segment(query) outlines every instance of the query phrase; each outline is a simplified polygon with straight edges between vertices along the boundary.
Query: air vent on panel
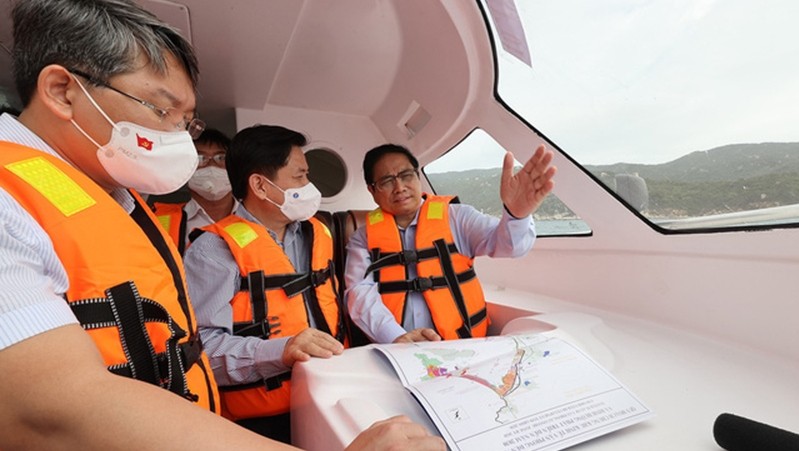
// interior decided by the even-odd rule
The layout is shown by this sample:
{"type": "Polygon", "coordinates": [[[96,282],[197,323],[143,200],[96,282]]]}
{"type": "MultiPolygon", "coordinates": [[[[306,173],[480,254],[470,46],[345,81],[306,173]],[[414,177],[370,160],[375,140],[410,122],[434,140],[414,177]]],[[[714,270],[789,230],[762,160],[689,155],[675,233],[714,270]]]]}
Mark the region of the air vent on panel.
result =
{"type": "Polygon", "coordinates": [[[408,109],[398,124],[397,124],[401,131],[405,132],[409,140],[410,139],[417,135],[427,124],[431,118],[431,114],[415,101],[412,101],[408,109]]]}

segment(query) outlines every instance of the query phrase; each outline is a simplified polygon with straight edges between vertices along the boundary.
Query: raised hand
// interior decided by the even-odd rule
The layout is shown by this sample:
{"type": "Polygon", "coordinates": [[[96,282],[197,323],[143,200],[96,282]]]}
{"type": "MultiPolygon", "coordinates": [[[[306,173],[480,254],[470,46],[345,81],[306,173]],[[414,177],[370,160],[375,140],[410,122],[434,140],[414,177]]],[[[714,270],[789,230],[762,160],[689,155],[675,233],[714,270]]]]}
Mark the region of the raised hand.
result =
{"type": "Polygon", "coordinates": [[[556,172],[556,167],[550,165],[554,155],[552,151],[545,149],[545,145],[540,145],[532,156],[517,173],[513,175],[513,165],[514,159],[511,153],[507,152],[504,158],[500,191],[500,197],[504,205],[511,215],[517,218],[525,217],[531,214],[540,206],[544,199],[552,190],[554,186],[553,178],[556,172]]]}

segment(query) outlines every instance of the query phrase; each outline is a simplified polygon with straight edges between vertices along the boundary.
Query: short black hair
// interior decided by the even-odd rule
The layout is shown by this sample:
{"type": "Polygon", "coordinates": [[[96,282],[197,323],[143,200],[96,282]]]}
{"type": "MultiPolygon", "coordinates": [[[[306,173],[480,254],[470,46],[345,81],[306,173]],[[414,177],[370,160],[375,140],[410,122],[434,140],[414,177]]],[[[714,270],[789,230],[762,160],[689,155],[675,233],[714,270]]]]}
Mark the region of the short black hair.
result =
{"type": "Polygon", "coordinates": [[[392,153],[401,154],[406,156],[414,168],[418,170],[419,166],[418,160],[414,156],[408,149],[400,145],[394,144],[383,144],[368,151],[364,158],[363,164],[364,178],[367,185],[374,183],[374,167],[377,163],[384,155],[392,153]]]}
{"type": "Polygon", "coordinates": [[[206,128],[199,137],[194,140],[195,145],[196,144],[215,145],[220,147],[227,152],[230,147],[231,139],[224,133],[216,129],[210,128],[206,128]]]}
{"type": "Polygon", "coordinates": [[[307,143],[306,137],[300,133],[281,126],[269,125],[256,125],[240,131],[235,135],[226,154],[226,168],[231,184],[233,196],[241,200],[246,196],[249,176],[254,173],[262,174],[271,180],[278,170],[288,164],[288,159],[293,146],[304,147],[307,143]]]}

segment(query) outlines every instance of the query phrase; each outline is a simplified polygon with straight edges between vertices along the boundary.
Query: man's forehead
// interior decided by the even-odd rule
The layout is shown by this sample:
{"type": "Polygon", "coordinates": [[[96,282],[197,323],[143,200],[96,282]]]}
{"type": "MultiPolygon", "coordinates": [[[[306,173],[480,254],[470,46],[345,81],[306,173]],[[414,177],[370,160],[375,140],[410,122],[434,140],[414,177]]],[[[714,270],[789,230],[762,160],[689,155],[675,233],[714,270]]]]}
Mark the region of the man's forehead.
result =
{"type": "Polygon", "coordinates": [[[221,146],[216,144],[210,143],[195,143],[195,147],[199,153],[213,154],[222,153],[226,153],[225,149],[221,146]]]}
{"type": "Polygon", "coordinates": [[[407,157],[406,155],[399,153],[389,153],[382,156],[375,165],[375,174],[380,176],[408,169],[413,169],[413,165],[407,157]]]}
{"type": "Polygon", "coordinates": [[[179,106],[188,111],[194,111],[196,104],[196,94],[195,89],[188,74],[184,68],[172,54],[165,54],[165,68],[160,70],[141,57],[137,58],[136,68],[132,71],[112,76],[109,81],[131,85],[138,86],[147,91],[148,95],[156,97],[172,106],[179,106]]]}
{"type": "Polygon", "coordinates": [[[299,146],[293,146],[291,151],[287,160],[287,165],[283,168],[289,168],[294,172],[308,169],[307,161],[304,153],[299,146]]]}

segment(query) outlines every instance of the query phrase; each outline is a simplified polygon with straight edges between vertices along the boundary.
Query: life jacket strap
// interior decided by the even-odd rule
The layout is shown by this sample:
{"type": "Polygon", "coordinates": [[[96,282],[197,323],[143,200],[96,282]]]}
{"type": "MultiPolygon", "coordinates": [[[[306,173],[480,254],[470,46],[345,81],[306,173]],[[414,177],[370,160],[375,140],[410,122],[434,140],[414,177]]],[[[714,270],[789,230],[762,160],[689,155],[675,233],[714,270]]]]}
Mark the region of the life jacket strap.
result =
{"type": "Polygon", "coordinates": [[[188,243],[186,242],[187,216],[185,210],[181,209],[181,212],[177,242],[178,251],[181,256],[185,255],[185,251],[188,243]]]}
{"type": "Polygon", "coordinates": [[[246,278],[242,278],[242,285],[246,285],[245,289],[249,291],[249,295],[253,316],[252,321],[243,323],[233,323],[233,334],[240,336],[256,336],[267,340],[271,335],[281,332],[277,329],[280,325],[278,316],[268,316],[268,303],[265,292],[267,288],[267,278],[262,270],[250,272],[246,278]]]}
{"type": "MultiPolygon", "coordinates": [[[[417,262],[438,257],[438,250],[434,247],[415,250],[403,250],[399,252],[395,252],[383,253],[378,250],[372,250],[372,255],[376,257],[369,266],[366,271],[366,275],[372,272],[388,266],[399,265],[407,266],[417,262]]],[[[446,245],[450,253],[458,253],[457,246],[453,243],[446,245]]]]}
{"type": "Polygon", "coordinates": [[[237,336],[255,336],[264,339],[268,339],[270,336],[281,332],[279,318],[276,316],[272,316],[259,322],[235,323],[233,325],[233,334],[237,336]]]}
{"type": "Polygon", "coordinates": [[[252,389],[253,388],[263,388],[268,391],[274,390],[280,388],[285,381],[290,381],[292,372],[288,371],[272,377],[264,379],[260,381],[250,383],[227,386],[218,386],[220,392],[229,392],[252,389]]]}
{"type": "MultiPolygon", "coordinates": [[[[470,317],[469,324],[473,327],[479,324],[487,319],[487,309],[483,308],[475,314],[470,317]]],[[[465,325],[455,331],[459,338],[471,338],[471,330],[466,328],[465,325]]]]}
{"type": "Polygon", "coordinates": [[[439,239],[434,241],[434,246],[438,252],[438,256],[441,264],[443,275],[446,280],[453,299],[459,312],[463,322],[463,326],[458,330],[463,329],[464,338],[472,338],[471,328],[472,329],[471,317],[470,318],[457,276],[455,272],[449,249],[444,239],[439,239]]]}
{"type": "MultiPolygon", "coordinates": [[[[198,338],[193,338],[189,341],[178,344],[177,359],[171,358],[169,351],[156,354],[160,374],[169,374],[170,366],[174,367],[176,363],[186,370],[197,364],[202,366],[200,358],[203,350],[202,344],[198,338]]],[[[122,364],[109,367],[109,371],[117,375],[133,378],[129,364],[122,364]]],[[[197,401],[196,395],[192,394],[187,391],[183,396],[192,401],[197,401]]]]}
{"type": "MultiPolygon", "coordinates": [[[[264,276],[263,291],[277,289],[283,289],[288,297],[292,297],[309,289],[314,288],[325,283],[332,275],[332,268],[329,266],[322,270],[313,271],[306,273],[282,274],[264,276]]],[[[240,290],[253,292],[250,288],[252,284],[250,273],[246,276],[242,276],[240,280],[240,290]]],[[[263,271],[254,271],[257,273],[263,271]]]]}
{"type": "MultiPolygon", "coordinates": [[[[316,329],[331,335],[331,330],[328,324],[321,307],[315,290],[310,290],[303,295],[310,314],[313,318],[316,329]]],[[[311,283],[314,288],[322,284],[334,274],[333,263],[330,259],[327,268],[322,271],[315,271],[311,272],[311,283]]],[[[331,288],[335,295],[335,286],[331,288]]]]}
{"type": "Polygon", "coordinates": [[[198,238],[206,232],[200,228],[196,228],[188,232],[188,241],[189,243],[193,243],[198,238]]]}
{"type": "Polygon", "coordinates": [[[106,290],[106,297],[72,301],[69,305],[85,331],[115,326],[119,331],[121,345],[126,357],[126,363],[109,366],[109,370],[114,373],[155,384],[192,400],[184,375],[192,365],[199,360],[202,348],[198,337],[193,337],[187,342],[182,344],[178,341],[186,337],[186,332],[177,325],[163,306],[151,300],[141,298],[133,282],[129,281],[106,290]],[[153,322],[166,324],[171,334],[165,345],[166,351],[157,354],[146,330],[146,323],[153,322]],[[128,343],[146,343],[146,346],[129,346],[128,343]]]}
{"type": "MultiPolygon", "coordinates": [[[[407,291],[422,292],[432,289],[444,288],[448,286],[446,278],[442,276],[440,277],[425,277],[406,280],[386,282],[378,282],[378,293],[409,292],[407,291]]],[[[455,275],[459,283],[464,283],[476,277],[476,272],[472,267],[465,271],[455,275]]]]}

